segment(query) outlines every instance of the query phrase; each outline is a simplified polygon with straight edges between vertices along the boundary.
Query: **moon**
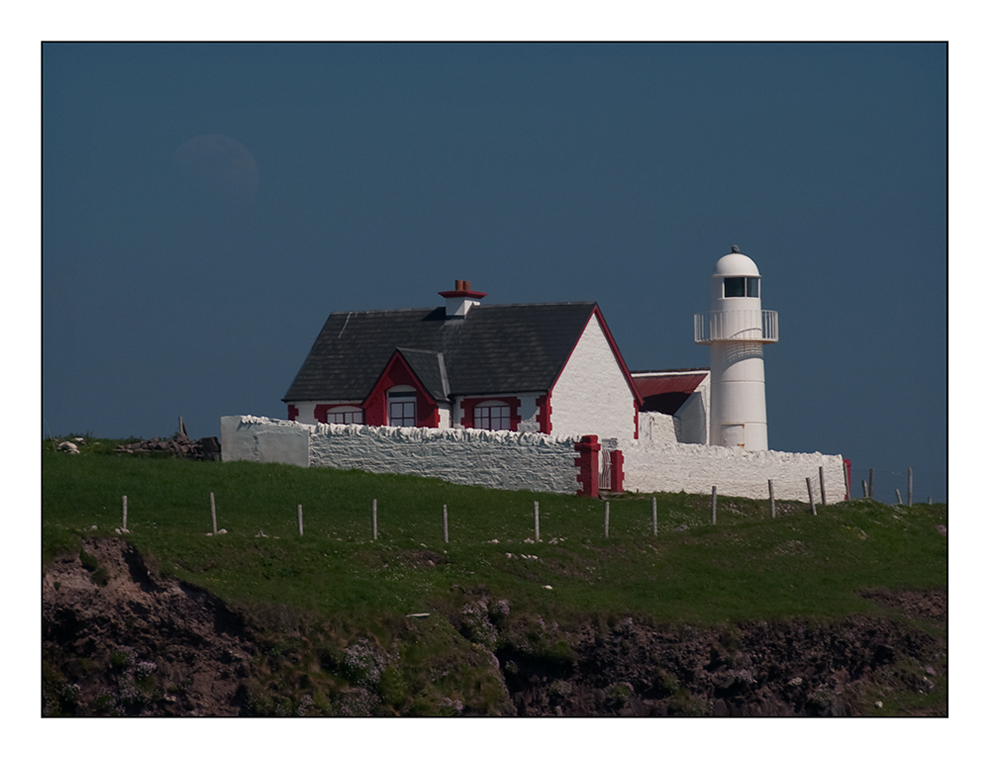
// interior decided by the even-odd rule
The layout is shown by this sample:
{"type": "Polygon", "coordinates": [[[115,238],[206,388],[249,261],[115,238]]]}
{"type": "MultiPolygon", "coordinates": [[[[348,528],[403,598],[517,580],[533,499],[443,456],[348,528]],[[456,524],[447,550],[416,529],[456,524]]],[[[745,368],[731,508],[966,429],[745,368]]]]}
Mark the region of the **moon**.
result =
{"type": "Polygon", "coordinates": [[[173,152],[173,160],[182,175],[205,199],[238,204],[246,204],[253,200],[257,194],[259,185],[259,175],[255,159],[249,150],[239,141],[221,134],[202,134],[183,143],[173,152]]]}

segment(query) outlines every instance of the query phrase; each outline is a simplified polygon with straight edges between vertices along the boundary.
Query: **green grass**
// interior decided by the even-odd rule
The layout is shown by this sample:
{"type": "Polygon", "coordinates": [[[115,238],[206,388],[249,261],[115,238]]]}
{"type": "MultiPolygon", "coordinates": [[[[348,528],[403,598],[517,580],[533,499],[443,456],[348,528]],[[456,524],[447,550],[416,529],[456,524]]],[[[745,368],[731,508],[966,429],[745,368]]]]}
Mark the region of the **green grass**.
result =
{"type": "Polygon", "coordinates": [[[852,613],[880,613],[876,605],[858,595],[862,587],[915,588],[947,587],[947,543],[934,527],[948,522],[945,504],[892,507],[865,500],[819,508],[815,518],[804,503],[778,503],[779,517],[771,519],[767,502],[720,497],[717,526],[710,525],[710,496],[658,493],[658,536],[651,535],[650,496],[627,495],[611,500],[609,538],[603,535],[604,503],[575,496],[496,491],[422,478],[241,462],[217,463],[113,455],[114,441],[90,441],[79,456],[53,453],[50,443],[43,447],[43,558],[80,549],[83,535],[110,535],[121,523],[121,495],[129,496],[128,538],[162,571],[202,587],[237,605],[286,605],[321,620],[346,619],[355,624],[383,625],[382,618],[442,609],[456,601],[456,589],[486,588],[491,595],[511,598],[515,608],[567,617],[628,612],[671,623],[716,624],[747,619],[836,618],[852,613]],[[226,534],[211,537],[210,493],[215,493],[219,526],[226,534]],[[534,542],[533,500],[540,503],[541,543],[534,542]],[[442,504],[448,504],[450,544],[443,544],[442,504]],[[378,503],[378,541],[372,541],[372,498],[378,503]],[[297,503],[304,506],[304,537],[297,535],[297,503]]]}
{"type": "MultiPolygon", "coordinates": [[[[89,439],[80,456],[55,452],[49,440],[42,447],[42,562],[64,553],[79,555],[98,585],[107,574],[83,548],[84,536],[118,536],[124,495],[128,495],[128,540],[136,546],[152,569],[207,589],[242,613],[258,649],[243,685],[251,714],[383,714],[428,715],[513,713],[501,674],[492,667],[492,650],[539,660],[539,666],[566,671],[574,657],[566,632],[631,616],[657,625],[730,625],[741,620],[836,619],[855,613],[880,616],[900,613],[862,597],[863,588],[922,589],[947,587],[947,540],[935,527],[948,522],[946,505],[893,507],[865,500],[819,508],[813,517],[806,503],[777,503],[779,517],[771,519],[768,502],[720,497],[717,524],[711,526],[710,495],[656,494],[658,535],[652,533],[650,495],[625,495],[611,500],[609,538],[604,537],[604,503],[576,496],[494,491],[423,478],[299,468],[276,464],[199,462],[113,454],[118,441],[89,439]],[[485,597],[510,601],[511,613],[494,628],[464,629],[467,611],[485,597]],[[215,494],[218,526],[227,534],[211,536],[210,492],[215,494]],[[533,500],[539,500],[541,543],[534,542],[533,500]],[[448,505],[450,543],[443,542],[442,505],[448,505]],[[378,540],[372,540],[372,499],[377,499],[378,540]],[[304,536],[298,536],[297,504],[304,505],[304,536]],[[373,691],[373,702],[361,702],[362,687],[373,691]]],[[[95,703],[79,712],[66,676],[49,666],[42,674],[53,713],[109,713],[115,705],[95,703]]],[[[906,713],[918,707],[943,709],[943,690],[919,699],[879,682],[868,701],[884,700],[883,714],[906,713]]],[[[672,700],[680,713],[704,712],[706,706],[685,691],[672,700]]],[[[97,666],[80,660],[76,669],[97,666]]]]}

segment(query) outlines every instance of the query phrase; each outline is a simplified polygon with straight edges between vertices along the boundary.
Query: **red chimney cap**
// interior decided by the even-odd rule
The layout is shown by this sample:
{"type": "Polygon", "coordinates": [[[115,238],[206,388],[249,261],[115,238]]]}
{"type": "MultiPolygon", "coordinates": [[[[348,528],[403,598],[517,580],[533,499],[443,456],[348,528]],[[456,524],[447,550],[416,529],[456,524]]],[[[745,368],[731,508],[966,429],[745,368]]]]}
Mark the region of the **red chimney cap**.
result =
{"type": "Polygon", "coordinates": [[[486,297],[486,293],[471,290],[471,282],[468,280],[458,280],[455,280],[455,289],[450,291],[441,291],[438,294],[445,298],[465,297],[481,299],[480,298],[486,297]]]}

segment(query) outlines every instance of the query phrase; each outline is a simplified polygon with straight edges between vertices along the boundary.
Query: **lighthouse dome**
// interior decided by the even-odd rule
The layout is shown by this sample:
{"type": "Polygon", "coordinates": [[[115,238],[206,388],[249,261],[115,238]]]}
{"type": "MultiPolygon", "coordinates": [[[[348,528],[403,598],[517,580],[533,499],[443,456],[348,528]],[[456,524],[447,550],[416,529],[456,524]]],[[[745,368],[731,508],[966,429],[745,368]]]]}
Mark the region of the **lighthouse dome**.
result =
{"type": "Polygon", "coordinates": [[[733,245],[733,252],[722,257],[717,261],[712,276],[725,277],[750,276],[756,277],[760,276],[759,271],[754,261],[747,256],[738,252],[738,248],[733,245]]]}

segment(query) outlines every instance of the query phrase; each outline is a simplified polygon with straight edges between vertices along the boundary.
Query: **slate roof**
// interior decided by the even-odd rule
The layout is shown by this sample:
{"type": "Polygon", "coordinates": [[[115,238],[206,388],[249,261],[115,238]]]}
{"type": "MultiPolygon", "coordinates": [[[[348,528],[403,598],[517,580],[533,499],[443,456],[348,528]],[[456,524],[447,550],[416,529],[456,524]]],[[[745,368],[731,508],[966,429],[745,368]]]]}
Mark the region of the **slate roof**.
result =
{"type": "Polygon", "coordinates": [[[445,400],[450,396],[449,382],[444,361],[443,354],[435,351],[413,349],[401,347],[397,349],[423,384],[425,388],[435,400],[445,400]]]}
{"type": "Polygon", "coordinates": [[[592,302],[571,303],[473,306],[465,317],[447,319],[444,308],[331,313],[284,398],[284,402],[324,400],[361,402],[366,398],[392,355],[398,349],[436,400],[455,395],[475,395],[547,391],[551,388],[597,306],[592,302]]]}

